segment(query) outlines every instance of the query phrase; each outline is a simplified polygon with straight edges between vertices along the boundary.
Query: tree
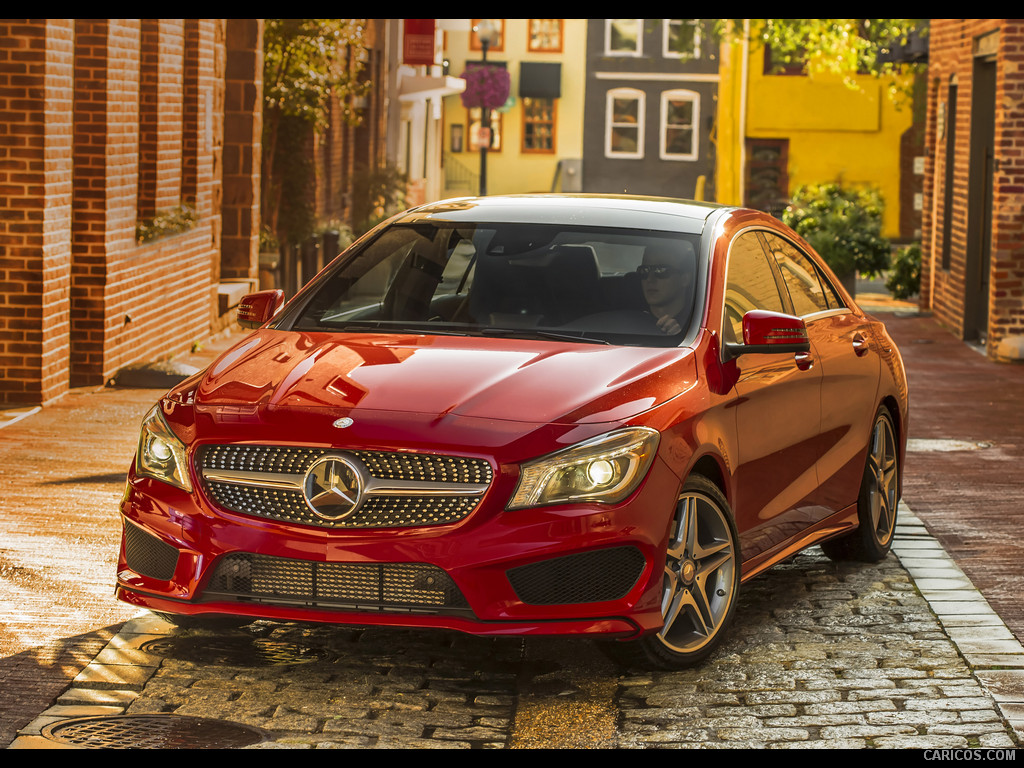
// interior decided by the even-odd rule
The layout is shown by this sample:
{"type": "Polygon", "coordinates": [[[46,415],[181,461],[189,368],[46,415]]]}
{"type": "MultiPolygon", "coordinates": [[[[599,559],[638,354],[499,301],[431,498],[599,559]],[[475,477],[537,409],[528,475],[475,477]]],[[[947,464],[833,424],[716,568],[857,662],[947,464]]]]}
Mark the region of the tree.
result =
{"type": "Polygon", "coordinates": [[[351,105],[354,97],[364,94],[370,85],[360,77],[367,57],[365,35],[367,24],[365,19],[266,19],[264,30],[264,110],[261,214],[265,227],[280,238],[295,242],[312,229],[312,213],[308,196],[311,170],[308,152],[308,140],[313,131],[321,131],[327,126],[332,99],[344,106],[343,119],[356,123],[358,115],[351,105]]]}
{"type": "Polygon", "coordinates": [[[719,21],[715,28],[726,40],[741,40],[745,30],[751,40],[770,46],[774,61],[784,64],[802,63],[808,76],[827,74],[839,76],[853,86],[858,76],[865,75],[893,80],[889,88],[890,96],[897,99],[907,94],[906,78],[897,81],[894,76],[901,74],[914,74],[927,66],[923,60],[903,57],[899,54],[903,47],[927,34],[926,19],[729,19],[719,21]]]}

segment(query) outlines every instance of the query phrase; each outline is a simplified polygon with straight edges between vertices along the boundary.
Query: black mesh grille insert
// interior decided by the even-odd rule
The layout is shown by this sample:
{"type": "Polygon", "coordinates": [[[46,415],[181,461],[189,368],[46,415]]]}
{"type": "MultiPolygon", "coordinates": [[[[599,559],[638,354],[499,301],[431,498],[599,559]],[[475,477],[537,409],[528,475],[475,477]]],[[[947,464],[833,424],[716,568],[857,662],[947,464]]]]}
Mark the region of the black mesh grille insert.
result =
{"type": "Polygon", "coordinates": [[[519,599],[528,604],[542,605],[587,603],[619,599],[625,596],[639,579],[645,566],[645,560],[641,552],[632,545],[564,556],[512,569],[506,574],[519,599]]]}
{"type": "Polygon", "coordinates": [[[125,552],[126,563],[130,569],[144,576],[166,581],[172,578],[177,564],[178,550],[125,519],[124,524],[125,552]]]}
{"type": "Polygon", "coordinates": [[[483,487],[490,484],[494,473],[486,460],[465,457],[382,451],[345,451],[347,455],[355,457],[370,477],[384,481],[413,481],[432,484],[431,492],[411,495],[395,490],[368,496],[355,513],[342,519],[326,519],[314,514],[303,497],[301,486],[305,474],[316,461],[332,451],[320,448],[255,445],[212,445],[199,448],[196,459],[198,470],[242,472],[258,482],[248,483],[244,478],[228,481],[204,479],[203,486],[211,501],[225,509],[249,515],[328,528],[375,528],[443,525],[464,519],[478,507],[482,495],[454,489],[451,484],[473,484],[483,487]],[[288,476],[296,487],[259,487],[258,478],[271,475],[288,476]]]}
{"type": "Polygon", "coordinates": [[[388,610],[467,611],[468,603],[449,576],[441,569],[428,564],[414,563],[329,563],[273,557],[249,553],[235,553],[223,557],[217,564],[204,598],[249,599],[350,610],[388,610]]]}

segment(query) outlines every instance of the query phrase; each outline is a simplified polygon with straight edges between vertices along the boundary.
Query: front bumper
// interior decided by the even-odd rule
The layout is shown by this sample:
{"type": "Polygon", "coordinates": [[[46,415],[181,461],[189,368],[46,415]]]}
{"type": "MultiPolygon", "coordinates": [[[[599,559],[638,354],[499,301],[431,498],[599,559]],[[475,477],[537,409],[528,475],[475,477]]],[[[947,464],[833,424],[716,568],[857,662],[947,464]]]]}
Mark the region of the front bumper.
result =
{"type": "Polygon", "coordinates": [[[117,574],[117,597],[128,603],[162,612],[191,615],[216,613],[282,620],[452,629],[481,635],[590,634],[625,637],[648,633],[661,628],[661,593],[666,541],[680,480],[658,459],[637,491],[620,505],[564,505],[505,511],[511,481],[495,482],[473,513],[456,524],[396,529],[327,529],[254,517],[214,507],[199,490],[192,493],[132,473],[121,505],[124,527],[117,574]]]}

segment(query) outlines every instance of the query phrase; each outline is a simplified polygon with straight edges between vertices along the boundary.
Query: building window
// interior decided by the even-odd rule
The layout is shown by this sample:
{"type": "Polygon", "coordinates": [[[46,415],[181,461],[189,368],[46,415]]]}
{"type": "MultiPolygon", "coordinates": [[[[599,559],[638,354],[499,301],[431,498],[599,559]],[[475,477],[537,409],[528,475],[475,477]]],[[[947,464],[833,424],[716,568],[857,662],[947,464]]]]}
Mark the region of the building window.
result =
{"type": "Polygon", "coordinates": [[[700,94],[685,90],[671,90],[661,93],[661,135],[660,158],[666,160],[697,160],[700,94]]]}
{"type": "Polygon", "coordinates": [[[605,156],[611,158],[642,158],[644,154],[644,124],[645,94],[641,91],[628,88],[612,89],[607,93],[606,110],[606,131],[605,156]]]}
{"type": "MultiPolygon", "coordinates": [[[[469,142],[468,150],[473,151],[479,151],[484,143],[481,131],[481,108],[473,108],[468,110],[469,142]]],[[[490,123],[491,140],[487,150],[493,152],[502,151],[502,114],[496,110],[491,110],[490,123]]]]}
{"type": "Polygon", "coordinates": [[[663,48],[663,57],[670,58],[696,59],[700,57],[700,28],[698,19],[665,19],[663,25],[664,29],[663,48]]]}
{"type": "Polygon", "coordinates": [[[562,52],[563,46],[563,19],[530,19],[528,48],[529,52],[562,52]]]}
{"type": "MultiPolygon", "coordinates": [[[[493,44],[488,46],[488,52],[500,52],[504,51],[504,19],[488,19],[497,30],[497,36],[496,40],[493,44]]],[[[482,51],[482,46],[480,40],[475,30],[478,25],[484,20],[482,19],[471,19],[470,45],[470,49],[474,51],[482,51]]]]}
{"type": "Polygon", "coordinates": [[[556,104],[555,99],[527,97],[522,99],[523,125],[522,152],[527,153],[555,153],[556,104]]]}
{"type": "Polygon", "coordinates": [[[606,19],[605,42],[605,54],[611,56],[642,56],[642,39],[643,19],[606,19]]]}

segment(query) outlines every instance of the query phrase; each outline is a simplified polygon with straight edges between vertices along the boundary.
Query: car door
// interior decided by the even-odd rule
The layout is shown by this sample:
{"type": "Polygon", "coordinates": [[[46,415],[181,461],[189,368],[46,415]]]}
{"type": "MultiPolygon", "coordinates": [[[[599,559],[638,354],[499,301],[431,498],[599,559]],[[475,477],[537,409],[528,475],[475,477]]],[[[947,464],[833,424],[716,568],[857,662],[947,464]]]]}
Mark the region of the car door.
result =
{"type": "Polygon", "coordinates": [[[821,436],[817,472],[820,485],[820,503],[830,512],[837,512],[856,501],[865,465],[865,452],[877,405],[880,360],[873,337],[863,318],[848,307],[825,273],[814,262],[812,258],[791,242],[773,233],[764,233],[765,240],[779,267],[793,306],[793,313],[804,319],[814,355],[821,372],[821,436]]]}
{"type": "MultiPolygon", "coordinates": [[[[725,407],[733,409],[736,421],[736,452],[734,507],[745,560],[749,560],[790,538],[823,514],[818,505],[816,463],[819,449],[821,369],[810,353],[747,353],[736,358],[737,373],[733,400],[725,407]]],[[[756,230],[748,230],[737,235],[730,247],[724,296],[722,337],[725,343],[742,342],[742,315],[753,308],[787,313],[777,268],[771,263],[756,230]]]]}

